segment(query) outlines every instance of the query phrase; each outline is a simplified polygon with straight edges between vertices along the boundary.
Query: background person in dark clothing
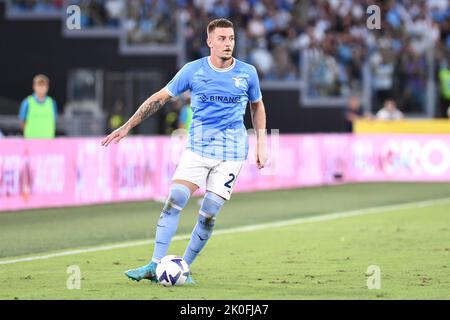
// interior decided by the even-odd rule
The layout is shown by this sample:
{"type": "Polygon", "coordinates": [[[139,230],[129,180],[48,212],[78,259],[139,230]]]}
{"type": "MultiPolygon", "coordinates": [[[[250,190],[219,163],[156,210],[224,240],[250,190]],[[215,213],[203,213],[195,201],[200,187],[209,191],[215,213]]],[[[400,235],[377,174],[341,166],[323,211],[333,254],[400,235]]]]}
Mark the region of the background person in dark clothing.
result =
{"type": "Polygon", "coordinates": [[[356,96],[351,96],[348,101],[347,107],[344,111],[344,117],[346,132],[353,132],[353,122],[359,119],[365,118],[365,116],[361,106],[360,98],[356,96]]]}

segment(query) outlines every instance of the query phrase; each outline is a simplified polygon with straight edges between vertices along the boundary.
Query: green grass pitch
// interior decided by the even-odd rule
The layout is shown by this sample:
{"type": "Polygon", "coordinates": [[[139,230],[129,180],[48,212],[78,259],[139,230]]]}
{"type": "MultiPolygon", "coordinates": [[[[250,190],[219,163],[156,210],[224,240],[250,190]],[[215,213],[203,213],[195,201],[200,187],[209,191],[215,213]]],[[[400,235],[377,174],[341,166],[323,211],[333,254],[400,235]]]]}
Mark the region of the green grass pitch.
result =
{"type": "MultiPolygon", "coordinates": [[[[100,245],[122,243],[153,238],[155,226],[162,204],[154,202],[141,202],[73,208],[45,209],[0,214],[0,299],[450,299],[450,184],[411,184],[392,183],[388,184],[361,184],[232,195],[233,199],[225,205],[217,220],[216,230],[303,218],[326,218],[244,232],[216,233],[191,268],[198,285],[167,288],[144,281],[138,283],[128,280],[123,274],[124,270],[145,264],[151,256],[153,244],[144,244],[101,251],[86,252],[44,259],[4,264],[4,262],[24,257],[33,257],[80,248],[94,248],[100,245]],[[71,290],[67,288],[68,274],[67,267],[77,265],[81,272],[81,288],[71,290]],[[367,279],[373,276],[366,274],[370,265],[378,266],[380,271],[380,289],[368,289],[367,279]],[[327,214],[359,209],[360,215],[327,219],[327,214]],[[363,209],[388,206],[370,214],[363,209]],[[449,199],[416,205],[420,200],[449,199]],[[412,203],[403,207],[389,206],[402,203],[412,203]]],[[[177,234],[188,234],[194,225],[198,208],[197,199],[192,199],[183,214],[177,234]]],[[[169,254],[182,254],[188,240],[173,241],[169,254]]]]}

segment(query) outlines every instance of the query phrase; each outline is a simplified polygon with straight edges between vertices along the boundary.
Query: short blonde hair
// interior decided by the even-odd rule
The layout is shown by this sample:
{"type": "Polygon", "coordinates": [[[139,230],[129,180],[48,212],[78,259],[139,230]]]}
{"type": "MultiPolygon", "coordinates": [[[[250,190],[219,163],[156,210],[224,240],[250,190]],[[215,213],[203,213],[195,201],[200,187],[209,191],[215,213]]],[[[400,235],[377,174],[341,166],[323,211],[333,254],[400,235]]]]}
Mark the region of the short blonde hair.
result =
{"type": "Polygon", "coordinates": [[[43,74],[39,74],[35,76],[34,75],[33,81],[33,85],[37,84],[42,85],[40,84],[44,84],[48,86],[49,86],[49,78],[43,74]]]}
{"type": "Polygon", "coordinates": [[[221,18],[217,19],[210,21],[207,27],[207,33],[208,35],[212,32],[217,28],[233,28],[233,23],[229,20],[224,18],[221,18]]]}

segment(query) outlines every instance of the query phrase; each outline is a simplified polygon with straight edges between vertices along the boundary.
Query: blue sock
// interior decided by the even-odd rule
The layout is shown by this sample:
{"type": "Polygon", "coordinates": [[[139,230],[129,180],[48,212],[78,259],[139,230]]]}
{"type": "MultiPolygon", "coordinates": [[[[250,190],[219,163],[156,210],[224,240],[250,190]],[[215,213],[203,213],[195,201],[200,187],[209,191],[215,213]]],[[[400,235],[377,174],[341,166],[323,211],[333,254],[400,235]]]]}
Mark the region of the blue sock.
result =
{"type": "Polygon", "coordinates": [[[173,184],[170,191],[169,195],[158,221],[155,239],[155,244],[152,261],[158,263],[166,254],[172,238],[176,232],[179,223],[180,211],[184,208],[188,201],[191,193],[188,187],[180,184],[173,184]]]}
{"type": "Polygon", "coordinates": [[[217,195],[211,192],[207,192],[203,200],[198,217],[198,221],[195,226],[192,232],[190,240],[183,257],[186,262],[191,265],[199,253],[203,248],[207,242],[210,237],[212,233],[215,222],[216,217],[225,201],[224,199],[217,195]]]}

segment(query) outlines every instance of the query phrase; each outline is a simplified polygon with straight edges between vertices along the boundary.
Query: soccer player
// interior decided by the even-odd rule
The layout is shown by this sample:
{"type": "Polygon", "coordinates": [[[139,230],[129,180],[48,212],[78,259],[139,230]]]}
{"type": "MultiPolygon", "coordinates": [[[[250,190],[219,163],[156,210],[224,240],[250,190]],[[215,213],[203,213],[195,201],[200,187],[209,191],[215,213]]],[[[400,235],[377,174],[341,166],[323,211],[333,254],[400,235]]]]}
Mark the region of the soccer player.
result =
{"type": "MultiPolygon", "coordinates": [[[[181,211],[186,205],[191,195],[202,185],[206,185],[206,191],[199,212],[198,219],[183,257],[186,262],[191,265],[210,237],[212,233],[216,217],[226,201],[230,199],[234,184],[248,153],[248,141],[243,119],[247,105],[250,101],[251,116],[257,139],[256,152],[256,164],[259,169],[263,168],[267,159],[266,150],[266,124],[265,111],[256,70],[253,66],[238,60],[232,56],[235,43],[233,23],[226,19],[216,19],[209,23],[207,29],[207,43],[210,49],[210,56],[187,63],[163,89],[148,98],[125,124],[111,133],[102,141],[102,145],[107,146],[113,141],[117,143],[128,134],[131,129],[156,112],[171,98],[190,90],[193,115],[186,149],[183,153],[173,177],[169,193],[157,225],[153,256],[149,264],[125,272],[126,276],[134,280],[148,279],[157,283],[156,266],[165,255],[178,226],[181,211]]],[[[186,283],[194,283],[190,275],[186,283]]]]}
{"type": "Polygon", "coordinates": [[[41,138],[51,139],[50,138],[55,138],[57,114],[57,107],[55,102],[51,97],[47,95],[49,88],[49,78],[42,74],[38,74],[33,79],[33,89],[34,93],[23,100],[20,108],[19,117],[21,121],[21,127],[23,130],[23,136],[30,139],[41,138]]]}

